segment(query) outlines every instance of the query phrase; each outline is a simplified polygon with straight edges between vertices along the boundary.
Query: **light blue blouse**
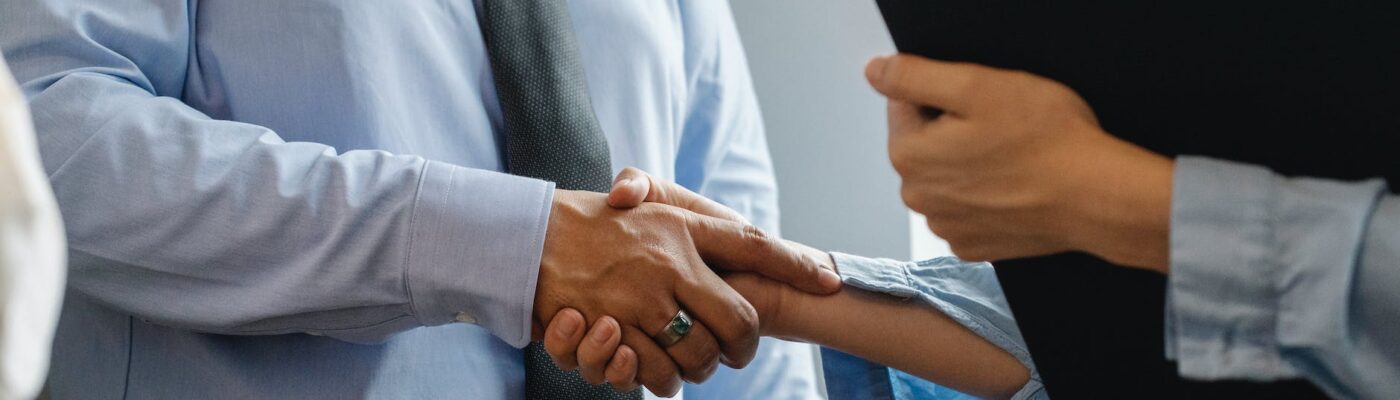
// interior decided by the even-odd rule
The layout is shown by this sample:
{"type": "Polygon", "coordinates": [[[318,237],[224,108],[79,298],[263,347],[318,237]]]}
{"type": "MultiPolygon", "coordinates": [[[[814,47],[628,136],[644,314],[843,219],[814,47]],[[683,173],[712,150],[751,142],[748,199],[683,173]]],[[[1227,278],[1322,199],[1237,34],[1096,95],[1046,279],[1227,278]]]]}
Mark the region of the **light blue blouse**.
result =
{"type": "MultiPolygon", "coordinates": [[[[991,265],[987,263],[970,263],[951,257],[938,258],[919,262],[908,262],[885,259],[874,259],[833,252],[838,270],[847,286],[921,302],[935,308],[995,345],[1011,354],[1031,371],[1031,379],[1012,399],[1048,399],[1044,388],[991,265]]],[[[844,395],[868,398],[892,397],[898,399],[957,399],[970,397],[891,368],[888,372],[888,382],[879,382],[892,393],[883,393],[878,385],[863,385],[859,382],[827,381],[834,399],[844,395]]],[[[827,357],[830,367],[842,368],[840,358],[827,357]]]]}

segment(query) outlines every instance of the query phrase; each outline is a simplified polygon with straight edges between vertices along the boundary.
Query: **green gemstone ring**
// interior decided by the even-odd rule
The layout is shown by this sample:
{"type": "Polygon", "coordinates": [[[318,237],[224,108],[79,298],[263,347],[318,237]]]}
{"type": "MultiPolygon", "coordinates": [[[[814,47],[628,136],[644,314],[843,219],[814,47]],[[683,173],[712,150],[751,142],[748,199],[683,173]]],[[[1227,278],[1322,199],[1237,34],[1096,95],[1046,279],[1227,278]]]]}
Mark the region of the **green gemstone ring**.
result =
{"type": "Polygon", "coordinates": [[[693,329],[693,322],[687,313],[683,310],[679,310],[676,315],[659,334],[655,335],[654,338],[662,348],[666,348],[678,342],[693,329]]]}

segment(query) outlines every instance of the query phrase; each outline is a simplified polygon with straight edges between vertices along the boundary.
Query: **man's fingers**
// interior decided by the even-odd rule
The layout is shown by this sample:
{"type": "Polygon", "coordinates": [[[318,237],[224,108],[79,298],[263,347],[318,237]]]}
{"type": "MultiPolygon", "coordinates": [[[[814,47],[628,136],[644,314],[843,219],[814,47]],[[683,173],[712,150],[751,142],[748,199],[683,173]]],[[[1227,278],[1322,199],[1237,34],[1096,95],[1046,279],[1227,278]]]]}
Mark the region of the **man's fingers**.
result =
{"type": "Polygon", "coordinates": [[[678,393],[681,387],[681,382],[676,365],[668,354],[655,343],[650,333],[641,331],[637,326],[627,325],[623,327],[623,340],[624,345],[634,350],[638,360],[637,381],[658,396],[671,397],[678,393]]]}
{"type": "Polygon", "coordinates": [[[631,348],[626,345],[621,345],[614,354],[606,369],[605,375],[609,383],[619,392],[629,392],[637,388],[636,378],[638,366],[636,353],[631,348]]]}
{"type": "Polygon", "coordinates": [[[778,238],[770,236],[760,229],[751,225],[704,216],[691,214],[688,219],[688,228],[697,250],[710,266],[733,271],[751,271],[790,285],[800,290],[815,294],[827,294],[837,292],[842,285],[840,277],[834,272],[822,267],[822,262],[805,255],[778,238]]]}
{"type": "Polygon", "coordinates": [[[612,356],[616,351],[621,341],[621,328],[617,321],[610,317],[605,316],[598,319],[578,347],[578,360],[579,370],[586,382],[596,385],[604,383],[606,379],[605,375],[607,366],[612,356]]]}
{"type": "Polygon", "coordinates": [[[681,340],[666,349],[680,368],[682,379],[692,383],[701,383],[708,379],[717,369],[720,349],[715,337],[711,334],[702,321],[694,321],[691,329],[681,340]]]}
{"type": "Polygon", "coordinates": [[[558,312],[551,321],[546,329],[543,340],[545,348],[559,368],[566,371],[573,370],[578,367],[576,352],[580,343],[584,339],[585,327],[585,317],[576,310],[567,308],[558,312]]]}
{"type": "Polygon", "coordinates": [[[988,74],[997,74],[999,70],[974,64],[940,61],[907,54],[878,57],[870,61],[866,68],[866,76],[873,88],[889,98],[929,106],[959,114],[968,112],[982,91],[995,89],[985,84],[988,74]]]}
{"type": "MultiPolygon", "coordinates": [[[[737,368],[741,368],[751,361],[757,350],[760,321],[757,312],[752,305],[716,275],[708,271],[698,271],[698,276],[694,277],[688,282],[681,282],[677,287],[676,294],[679,301],[695,321],[696,326],[704,325],[712,335],[727,365],[737,368]]],[[[696,364],[701,360],[692,359],[686,360],[696,364]]],[[[688,335],[678,346],[691,339],[688,335]]],[[[691,342],[697,347],[706,343],[691,342]]],[[[700,349],[695,347],[694,352],[698,353],[700,349]]],[[[699,332],[691,332],[692,336],[699,332]]]]}

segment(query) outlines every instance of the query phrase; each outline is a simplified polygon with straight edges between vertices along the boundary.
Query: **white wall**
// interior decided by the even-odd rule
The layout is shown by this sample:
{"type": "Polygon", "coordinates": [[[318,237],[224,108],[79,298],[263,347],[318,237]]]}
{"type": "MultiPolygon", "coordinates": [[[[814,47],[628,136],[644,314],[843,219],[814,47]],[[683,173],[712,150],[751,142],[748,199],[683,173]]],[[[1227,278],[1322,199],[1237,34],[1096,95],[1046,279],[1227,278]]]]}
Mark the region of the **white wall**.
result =
{"type": "Polygon", "coordinates": [[[895,51],[873,0],[751,0],[730,2],[746,49],[760,103],[764,114],[779,185],[783,236],[821,248],[857,254],[905,259],[910,256],[910,221],[898,195],[898,180],[886,158],[887,139],[884,101],[865,83],[862,69],[870,57],[895,51]]]}

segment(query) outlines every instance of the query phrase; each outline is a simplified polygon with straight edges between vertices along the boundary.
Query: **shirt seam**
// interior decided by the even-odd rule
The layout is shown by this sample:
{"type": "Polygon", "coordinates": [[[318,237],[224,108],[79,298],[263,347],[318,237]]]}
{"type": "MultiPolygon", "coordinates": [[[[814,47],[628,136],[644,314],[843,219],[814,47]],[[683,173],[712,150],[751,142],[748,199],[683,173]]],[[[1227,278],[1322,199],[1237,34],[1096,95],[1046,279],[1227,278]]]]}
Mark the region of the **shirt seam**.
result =
{"type": "Polygon", "coordinates": [[[135,343],[134,336],[135,316],[127,316],[127,323],[128,327],[127,334],[127,351],[125,377],[123,382],[122,399],[127,399],[131,396],[129,392],[131,385],[131,375],[135,343]]]}
{"type": "MultiPolygon", "coordinates": [[[[426,161],[420,171],[414,202],[410,210],[410,221],[405,235],[407,243],[403,263],[402,281],[405,292],[409,300],[409,310],[412,316],[420,324],[427,325],[420,317],[422,314],[418,308],[418,302],[413,291],[412,277],[414,248],[416,243],[415,235],[418,224],[420,203],[423,201],[424,191],[432,162],[426,161]]],[[[450,174],[448,181],[448,195],[444,198],[449,198],[455,178],[455,174],[450,174]]]]}
{"type": "Polygon", "coordinates": [[[1261,259],[1261,264],[1268,286],[1272,316],[1271,320],[1272,324],[1269,336],[1265,342],[1273,349],[1260,353],[1271,353],[1279,356],[1270,358],[1268,362],[1275,371],[1283,368],[1278,364],[1282,362],[1278,330],[1281,323],[1282,290],[1280,281],[1277,275],[1282,268],[1282,252],[1278,251],[1278,240],[1277,229],[1279,225],[1278,216],[1279,200],[1281,179],[1270,171],[1265,171],[1266,186],[1263,211],[1265,214],[1262,219],[1263,229],[1261,240],[1263,240],[1265,253],[1261,259]]]}
{"type": "Polygon", "coordinates": [[[365,330],[381,326],[387,325],[393,322],[407,318],[415,317],[411,315],[398,315],[386,319],[365,325],[339,328],[302,328],[294,327],[256,330],[243,330],[235,331],[239,334],[258,335],[269,335],[298,333],[309,334],[330,333],[365,330]]]}

